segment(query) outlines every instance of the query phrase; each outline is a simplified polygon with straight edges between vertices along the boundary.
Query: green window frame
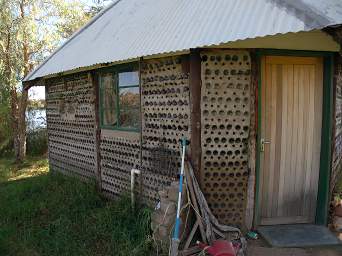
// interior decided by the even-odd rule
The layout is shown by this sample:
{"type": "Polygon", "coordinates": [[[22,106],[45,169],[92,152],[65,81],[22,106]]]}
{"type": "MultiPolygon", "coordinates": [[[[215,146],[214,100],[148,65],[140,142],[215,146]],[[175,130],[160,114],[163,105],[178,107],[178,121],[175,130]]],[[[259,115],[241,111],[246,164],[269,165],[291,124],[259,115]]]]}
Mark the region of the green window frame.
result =
{"type": "Polygon", "coordinates": [[[137,63],[132,64],[120,65],[114,67],[106,68],[100,71],[98,76],[99,82],[99,92],[100,100],[99,104],[100,116],[100,125],[102,129],[118,130],[127,131],[139,132],[141,124],[140,103],[140,84],[139,67],[137,63]]]}

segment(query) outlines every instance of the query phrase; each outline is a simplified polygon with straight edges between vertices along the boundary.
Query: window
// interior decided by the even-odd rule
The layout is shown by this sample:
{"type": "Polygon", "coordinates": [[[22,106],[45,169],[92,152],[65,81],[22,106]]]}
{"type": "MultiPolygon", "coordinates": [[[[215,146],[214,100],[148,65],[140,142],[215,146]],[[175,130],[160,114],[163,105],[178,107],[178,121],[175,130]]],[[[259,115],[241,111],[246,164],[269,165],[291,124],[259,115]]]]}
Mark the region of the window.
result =
{"type": "Polygon", "coordinates": [[[101,127],[110,129],[127,130],[136,131],[140,129],[140,102],[139,79],[139,73],[135,67],[129,67],[119,67],[112,70],[111,71],[101,72],[100,77],[100,107],[101,127]]]}

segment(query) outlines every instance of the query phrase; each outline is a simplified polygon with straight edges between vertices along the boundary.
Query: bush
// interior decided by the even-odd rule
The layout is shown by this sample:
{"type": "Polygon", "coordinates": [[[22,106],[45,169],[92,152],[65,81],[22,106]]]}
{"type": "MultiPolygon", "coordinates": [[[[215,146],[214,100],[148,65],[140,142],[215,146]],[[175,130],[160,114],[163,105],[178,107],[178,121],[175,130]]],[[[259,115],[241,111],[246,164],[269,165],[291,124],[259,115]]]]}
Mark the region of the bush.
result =
{"type": "Polygon", "coordinates": [[[9,137],[5,139],[0,141],[0,157],[8,157],[13,155],[14,154],[13,147],[13,142],[12,137],[9,137]]]}
{"type": "Polygon", "coordinates": [[[45,127],[44,129],[40,129],[28,132],[27,137],[27,154],[33,156],[41,155],[47,152],[48,145],[47,140],[47,130],[45,127]]]}
{"type": "Polygon", "coordinates": [[[13,152],[13,147],[12,132],[11,121],[10,110],[9,95],[4,91],[0,91],[0,156],[7,156],[12,154],[13,152]]]}

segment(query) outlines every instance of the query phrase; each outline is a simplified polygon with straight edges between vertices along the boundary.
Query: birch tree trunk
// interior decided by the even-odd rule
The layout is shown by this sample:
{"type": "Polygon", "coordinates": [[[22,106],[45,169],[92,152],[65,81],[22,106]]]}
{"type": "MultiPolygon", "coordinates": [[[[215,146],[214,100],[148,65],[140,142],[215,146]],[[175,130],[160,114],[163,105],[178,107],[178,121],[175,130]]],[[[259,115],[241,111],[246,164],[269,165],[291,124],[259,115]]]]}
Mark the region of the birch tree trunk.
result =
{"type": "Polygon", "coordinates": [[[6,40],[5,55],[5,64],[4,66],[5,82],[10,89],[11,107],[11,115],[13,139],[15,157],[17,162],[22,161],[25,156],[24,150],[25,149],[21,148],[20,142],[22,139],[19,135],[19,110],[18,97],[17,90],[15,84],[12,79],[14,75],[13,72],[11,60],[11,47],[12,41],[11,30],[11,26],[7,26],[6,40]]]}
{"type": "Polygon", "coordinates": [[[23,88],[20,100],[19,108],[18,123],[18,146],[19,146],[18,150],[17,159],[15,159],[19,162],[23,161],[26,155],[26,114],[28,95],[28,91],[23,88]]]}
{"type": "MultiPolygon", "coordinates": [[[[17,100],[17,107],[18,111],[17,120],[17,125],[16,136],[14,136],[18,138],[18,150],[16,153],[16,162],[22,162],[26,156],[26,113],[28,97],[28,90],[25,90],[23,85],[21,89],[21,94],[20,101],[17,100]]],[[[24,77],[26,77],[30,70],[29,63],[29,53],[27,36],[26,32],[27,26],[23,25],[23,37],[22,48],[24,72],[24,77]]],[[[21,1],[19,7],[20,5],[20,15],[24,25],[25,24],[24,19],[25,21],[25,5],[24,1],[21,1]]]]}

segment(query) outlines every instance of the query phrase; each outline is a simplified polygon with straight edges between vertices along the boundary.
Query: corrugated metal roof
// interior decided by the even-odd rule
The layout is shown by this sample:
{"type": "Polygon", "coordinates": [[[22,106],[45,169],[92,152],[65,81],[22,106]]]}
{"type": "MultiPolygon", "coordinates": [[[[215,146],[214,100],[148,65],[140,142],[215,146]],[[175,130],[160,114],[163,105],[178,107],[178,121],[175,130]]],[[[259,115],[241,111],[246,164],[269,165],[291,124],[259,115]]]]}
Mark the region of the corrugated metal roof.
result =
{"type": "Polygon", "coordinates": [[[35,70],[25,78],[26,81],[52,74],[98,64],[127,60],[149,55],[174,52],[192,48],[210,46],[250,38],[260,37],[282,33],[305,31],[342,23],[342,0],[336,0],[202,0],[118,0],[98,15],[74,35],[35,70]]]}

